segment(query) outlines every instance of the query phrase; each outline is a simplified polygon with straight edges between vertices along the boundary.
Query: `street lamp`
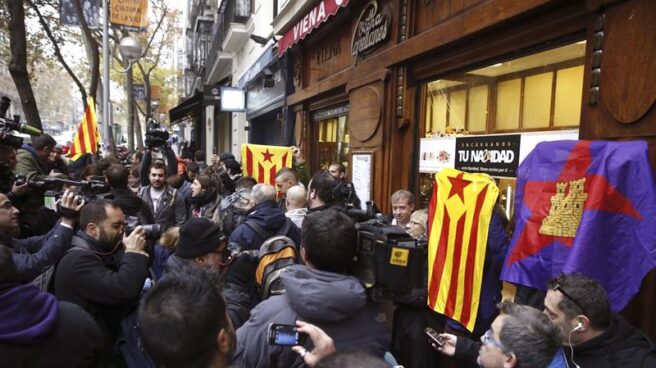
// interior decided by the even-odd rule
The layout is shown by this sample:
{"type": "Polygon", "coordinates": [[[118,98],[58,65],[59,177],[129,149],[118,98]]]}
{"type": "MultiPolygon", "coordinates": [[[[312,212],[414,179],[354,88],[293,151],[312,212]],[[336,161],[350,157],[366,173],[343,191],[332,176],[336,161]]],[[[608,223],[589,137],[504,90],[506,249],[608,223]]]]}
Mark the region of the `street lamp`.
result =
{"type": "Polygon", "coordinates": [[[124,38],[120,42],[119,47],[119,51],[124,61],[127,61],[128,65],[126,69],[122,72],[128,72],[134,62],[139,59],[142,55],[142,46],[138,39],[129,36],[124,38]]]}

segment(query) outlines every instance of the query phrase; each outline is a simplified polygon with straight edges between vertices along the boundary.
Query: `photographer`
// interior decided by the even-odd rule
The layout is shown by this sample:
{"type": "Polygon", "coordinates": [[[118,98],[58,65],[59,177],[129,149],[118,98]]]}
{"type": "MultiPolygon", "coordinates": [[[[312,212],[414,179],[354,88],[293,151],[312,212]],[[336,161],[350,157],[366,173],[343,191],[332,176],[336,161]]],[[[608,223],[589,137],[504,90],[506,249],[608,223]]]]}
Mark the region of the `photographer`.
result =
{"type": "MultiPolygon", "coordinates": [[[[25,194],[27,194],[29,190],[27,183],[16,183],[14,172],[17,162],[16,153],[16,149],[8,145],[0,144],[0,193],[4,193],[17,207],[22,207],[22,203],[28,198],[25,194]]],[[[4,134],[0,133],[0,137],[4,134]]]]}
{"type": "Polygon", "coordinates": [[[143,229],[138,226],[128,237],[124,233],[124,214],[116,204],[110,201],[97,199],[90,202],[81,209],[80,218],[80,229],[72,240],[73,249],[65,254],[58,264],[54,276],[54,294],[59,300],[77,304],[89,312],[99,325],[104,335],[104,347],[103,362],[111,366],[121,366],[121,357],[113,348],[120,331],[120,324],[124,314],[137,304],[148,272],[149,256],[144,250],[146,241],[143,229]]]}
{"type": "Polygon", "coordinates": [[[174,175],[177,171],[178,166],[177,158],[174,151],[167,142],[168,136],[168,132],[162,130],[156,122],[152,121],[147,124],[146,141],[147,150],[145,151],[141,160],[139,175],[143,187],[149,185],[149,171],[153,161],[152,152],[155,151],[159,153],[163,153],[166,163],[166,172],[170,175],[174,175]]]}
{"type": "Polygon", "coordinates": [[[2,243],[10,247],[13,251],[13,260],[16,266],[17,275],[22,282],[29,282],[59,260],[71,246],[71,239],[73,235],[73,228],[76,222],[75,213],[82,207],[83,203],[78,203],[75,195],[69,191],[65,191],[61,199],[60,206],[65,212],[59,225],[57,225],[46,235],[24,239],[14,239],[10,236],[18,230],[19,224],[18,220],[19,210],[14,207],[6,195],[0,193],[0,235],[2,239],[2,243]]]}

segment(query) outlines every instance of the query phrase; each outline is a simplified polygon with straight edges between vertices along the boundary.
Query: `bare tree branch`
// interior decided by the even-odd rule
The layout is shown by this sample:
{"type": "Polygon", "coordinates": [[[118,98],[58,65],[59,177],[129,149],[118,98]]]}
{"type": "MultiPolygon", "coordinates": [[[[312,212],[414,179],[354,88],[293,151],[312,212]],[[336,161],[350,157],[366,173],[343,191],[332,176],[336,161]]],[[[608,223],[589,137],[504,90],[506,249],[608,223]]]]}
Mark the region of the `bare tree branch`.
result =
{"type": "Polygon", "coordinates": [[[85,107],[87,103],[87,95],[85,89],[83,85],[79,79],[72,70],[64,58],[59,47],[58,42],[53,35],[48,24],[42,15],[38,7],[30,0],[26,1],[30,7],[35,11],[44,30],[46,34],[51,41],[54,48],[54,52],[57,58],[71,78],[72,78],[75,83],[80,91],[82,98],[82,103],[85,107]]]}
{"type": "MultiPolygon", "coordinates": [[[[98,43],[96,42],[85,18],[82,9],[81,0],[72,0],[76,8],[78,17],[80,21],[80,25],[87,42],[91,44],[89,48],[91,53],[91,60],[89,60],[91,71],[91,79],[89,89],[89,94],[95,99],[98,88],[100,75],[99,64],[100,64],[99,57],[98,43]]],[[[104,83],[109,83],[109,81],[104,81],[104,83]]]]}

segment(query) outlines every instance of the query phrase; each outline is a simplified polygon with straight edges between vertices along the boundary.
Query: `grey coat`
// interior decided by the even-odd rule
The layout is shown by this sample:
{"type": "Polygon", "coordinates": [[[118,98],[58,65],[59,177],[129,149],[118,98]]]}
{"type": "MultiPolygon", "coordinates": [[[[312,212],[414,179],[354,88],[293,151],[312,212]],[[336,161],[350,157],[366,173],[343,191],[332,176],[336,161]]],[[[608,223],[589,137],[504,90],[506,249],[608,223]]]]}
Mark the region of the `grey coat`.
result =
{"type": "MultiPolygon", "coordinates": [[[[269,345],[266,337],[269,323],[294,324],[297,319],[315,324],[333,338],[336,349],[353,349],[362,350],[382,358],[390,343],[390,335],[379,305],[368,300],[365,290],[360,281],[353,277],[309,268],[301,264],[286,269],[281,277],[286,289],[286,294],[274,296],[258,304],[251,312],[251,317],[237,332],[237,346],[233,363],[239,366],[250,367],[304,367],[302,359],[288,347],[269,345]]],[[[305,348],[310,348],[312,342],[308,341],[305,348]]]]}

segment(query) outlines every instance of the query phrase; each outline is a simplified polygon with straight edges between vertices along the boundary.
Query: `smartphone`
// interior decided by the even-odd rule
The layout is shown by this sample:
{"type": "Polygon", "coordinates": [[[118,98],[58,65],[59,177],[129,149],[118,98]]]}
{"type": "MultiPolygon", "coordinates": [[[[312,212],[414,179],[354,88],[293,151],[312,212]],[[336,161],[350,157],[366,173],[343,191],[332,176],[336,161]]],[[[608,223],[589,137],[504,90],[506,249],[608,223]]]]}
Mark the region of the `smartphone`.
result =
{"type": "Polygon", "coordinates": [[[438,345],[439,347],[444,346],[445,342],[443,338],[439,336],[439,335],[435,330],[430,327],[426,327],[424,331],[425,333],[428,337],[430,341],[438,345]]]}
{"type": "Polygon", "coordinates": [[[218,152],[217,147],[213,147],[212,152],[212,153],[216,155],[217,153],[218,155],[218,152]]]}
{"type": "Polygon", "coordinates": [[[274,323],[269,325],[268,336],[268,340],[270,345],[290,346],[300,345],[304,345],[307,338],[306,333],[298,332],[295,325],[277,324],[274,323]]]}

